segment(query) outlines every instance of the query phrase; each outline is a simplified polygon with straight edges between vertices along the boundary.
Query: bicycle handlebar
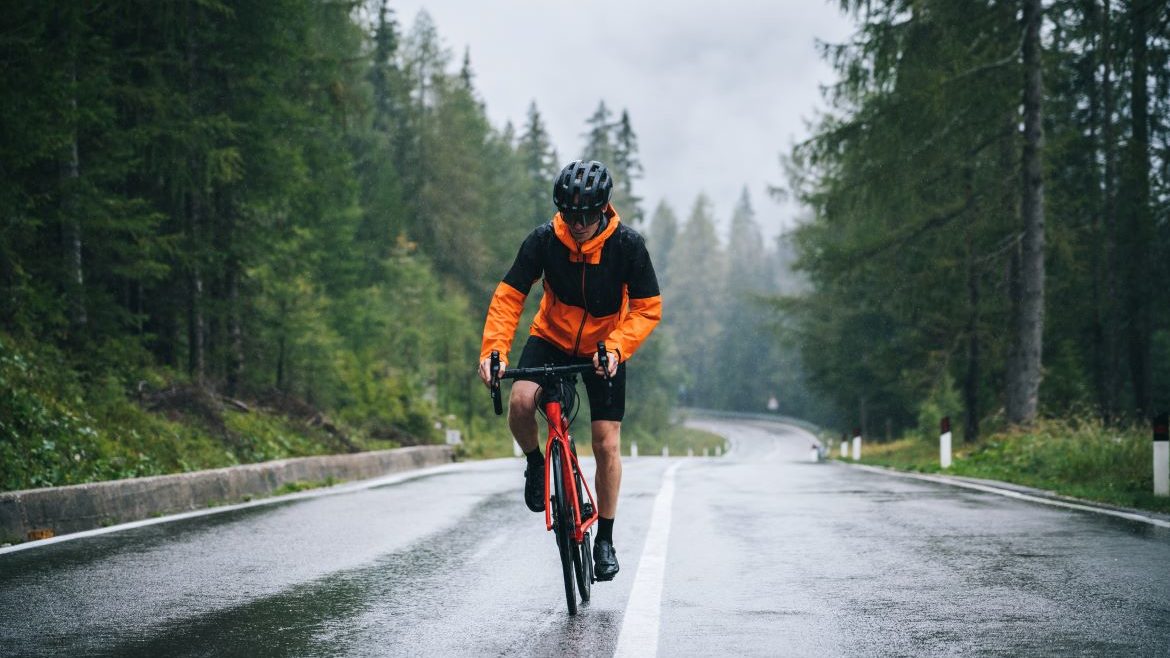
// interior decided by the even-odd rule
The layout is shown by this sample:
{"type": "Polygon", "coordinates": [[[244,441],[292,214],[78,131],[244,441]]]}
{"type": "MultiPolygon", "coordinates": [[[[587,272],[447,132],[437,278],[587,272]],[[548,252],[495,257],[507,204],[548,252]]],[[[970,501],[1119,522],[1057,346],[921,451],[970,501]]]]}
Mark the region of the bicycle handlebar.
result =
{"type": "MultiPolygon", "coordinates": [[[[495,414],[502,415],[503,409],[500,388],[500,380],[543,375],[550,376],[588,372],[594,369],[593,365],[589,363],[563,366],[543,366],[532,368],[520,368],[504,371],[500,371],[500,360],[498,351],[492,350],[490,357],[490,369],[491,379],[490,388],[495,414]]],[[[608,353],[603,340],[597,343],[599,364],[601,365],[608,388],[607,393],[606,406],[610,406],[612,402],[612,380],[608,371],[608,353]]]]}

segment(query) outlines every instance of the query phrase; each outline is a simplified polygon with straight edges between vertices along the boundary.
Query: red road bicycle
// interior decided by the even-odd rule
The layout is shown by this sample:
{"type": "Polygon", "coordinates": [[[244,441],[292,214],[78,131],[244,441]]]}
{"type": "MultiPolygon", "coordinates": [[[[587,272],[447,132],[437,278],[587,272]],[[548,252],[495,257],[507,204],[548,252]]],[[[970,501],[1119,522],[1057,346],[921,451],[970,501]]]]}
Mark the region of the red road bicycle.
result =
{"type": "MultiPolygon", "coordinates": [[[[548,436],[545,448],[545,504],[546,529],[554,532],[561,560],[567,606],[570,615],[576,615],[578,606],[574,586],[574,580],[583,602],[589,602],[591,583],[595,583],[590,529],[598,518],[594,497],[581,473],[574,442],[568,430],[577,410],[576,374],[593,370],[592,364],[561,366],[547,366],[500,371],[499,353],[491,352],[491,392],[495,413],[500,416],[503,411],[499,382],[504,379],[535,378],[541,389],[539,406],[548,424],[548,436]]],[[[598,344],[599,360],[608,381],[608,359],[604,342],[598,344]]]]}

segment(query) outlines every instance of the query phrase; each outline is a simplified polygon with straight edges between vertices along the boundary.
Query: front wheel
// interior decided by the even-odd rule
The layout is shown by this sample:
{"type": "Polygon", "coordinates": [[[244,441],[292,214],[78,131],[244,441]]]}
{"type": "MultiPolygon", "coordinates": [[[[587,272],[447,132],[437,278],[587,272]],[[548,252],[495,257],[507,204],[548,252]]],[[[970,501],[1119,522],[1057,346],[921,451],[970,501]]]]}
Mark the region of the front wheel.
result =
{"type": "MultiPolygon", "coordinates": [[[[581,543],[574,546],[573,556],[577,584],[583,603],[590,600],[591,584],[594,580],[592,550],[590,532],[586,532],[581,543]]],[[[585,498],[585,490],[580,472],[574,467],[574,478],[579,505],[583,506],[585,498]]],[[[587,521],[583,517],[582,522],[587,521]]]]}
{"type": "Polygon", "coordinates": [[[574,548],[573,544],[571,511],[567,502],[564,477],[563,460],[560,446],[554,442],[549,455],[549,463],[552,480],[551,510],[553,522],[553,528],[561,560],[567,606],[570,615],[577,614],[577,603],[574,585],[574,548]]]}
{"type": "Polygon", "coordinates": [[[590,599],[591,585],[594,579],[594,573],[590,532],[586,532],[582,542],[576,546],[573,554],[576,580],[582,601],[587,603],[590,599]]]}

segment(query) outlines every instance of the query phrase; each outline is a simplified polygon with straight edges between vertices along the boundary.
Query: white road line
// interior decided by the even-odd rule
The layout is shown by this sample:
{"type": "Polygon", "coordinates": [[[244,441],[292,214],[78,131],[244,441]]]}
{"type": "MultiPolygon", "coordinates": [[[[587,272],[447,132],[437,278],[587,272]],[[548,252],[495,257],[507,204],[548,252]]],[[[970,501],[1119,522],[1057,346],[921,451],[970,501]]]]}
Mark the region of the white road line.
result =
{"type": "Polygon", "coordinates": [[[846,464],[855,468],[887,475],[922,480],[981,491],[1021,500],[1059,507],[1113,516],[1133,521],[1142,522],[1161,527],[1170,528],[1170,522],[1138,514],[1034,496],[1011,490],[985,485],[923,474],[901,472],[858,464],[846,464]]]}
{"type": "Polygon", "coordinates": [[[424,468],[406,472],[319,489],[261,499],[243,503],[202,509],[182,513],[147,519],[63,535],[47,539],[27,542],[7,547],[0,548],[0,555],[35,548],[46,545],[163,523],[205,516],[243,509],[303,499],[335,495],[399,483],[419,478],[468,468],[469,464],[449,464],[424,468]]]}
{"type": "Polygon", "coordinates": [[[616,658],[657,656],[663,584],[671,519],[675,474],[683,462],[678,462],[668,468],[663,477],[663,483],[653,505],[651,522],[625,612],[615,654],[616,658]]]}

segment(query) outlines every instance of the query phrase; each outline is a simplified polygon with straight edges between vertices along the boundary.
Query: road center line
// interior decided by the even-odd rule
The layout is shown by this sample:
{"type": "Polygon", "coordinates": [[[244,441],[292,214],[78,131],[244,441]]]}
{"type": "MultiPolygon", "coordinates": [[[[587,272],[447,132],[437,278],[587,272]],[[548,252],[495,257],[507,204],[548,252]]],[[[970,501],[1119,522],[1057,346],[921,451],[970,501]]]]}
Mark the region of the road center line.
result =
{"type": "Polygon", "coordinates": [[[614,657],[640,657],[657,655],[665,565],[671,520],[675,473],[683,462],[678,462],[668,468],[663,477],[663,482],[654,502],[650,524],[627,605],[614,657]]]}

